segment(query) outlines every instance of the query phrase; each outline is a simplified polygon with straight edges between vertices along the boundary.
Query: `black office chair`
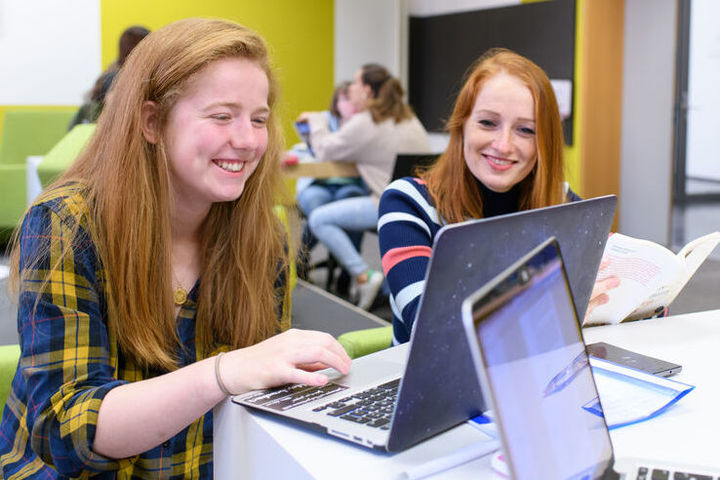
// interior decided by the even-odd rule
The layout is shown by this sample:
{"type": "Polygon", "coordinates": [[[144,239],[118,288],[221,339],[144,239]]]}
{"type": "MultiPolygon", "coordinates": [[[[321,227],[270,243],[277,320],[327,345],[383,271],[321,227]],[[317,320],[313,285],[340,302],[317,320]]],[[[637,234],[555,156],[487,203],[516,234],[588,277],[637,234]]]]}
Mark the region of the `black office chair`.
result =
{"type": "Polygon", "coordinates": [[[391,180],[392,181],[405,177],[412,176],[416,176],[418,168],[426,167],[432,165],[438,158],[439,154],[397,154],[391,180]]]}

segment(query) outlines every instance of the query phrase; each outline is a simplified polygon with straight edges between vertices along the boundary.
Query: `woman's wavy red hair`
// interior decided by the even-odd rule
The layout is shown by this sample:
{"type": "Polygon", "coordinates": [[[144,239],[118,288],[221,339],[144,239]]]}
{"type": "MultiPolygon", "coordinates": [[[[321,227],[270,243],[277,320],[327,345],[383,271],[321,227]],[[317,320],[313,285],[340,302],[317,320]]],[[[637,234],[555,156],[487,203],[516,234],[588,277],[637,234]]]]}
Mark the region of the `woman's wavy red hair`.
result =
{"type": "Polygon", "coordinates": [[[477,180],[467,167],[463,153],[463,134],[464,126],[472,111],[476,97],[487,79],[501,72],[517,77],[530,89],[534,102],[538,159],[535,167],[521,183],[520,209],[524,210],[563,203],[565,196],[564,192],[563,137],[562,126],[555,95],[548,77],[540,67],[525,57],[506,49],[491,49],[481,56],[467,71],[464,84],[458,96],[451,116],[445,128],[450,134],[449,146],[432,167],[420,173],[420,177],[425,181],[440,216],[448,223],[455,223],[469,219],[483,217],[482,201],[477,180]]]}

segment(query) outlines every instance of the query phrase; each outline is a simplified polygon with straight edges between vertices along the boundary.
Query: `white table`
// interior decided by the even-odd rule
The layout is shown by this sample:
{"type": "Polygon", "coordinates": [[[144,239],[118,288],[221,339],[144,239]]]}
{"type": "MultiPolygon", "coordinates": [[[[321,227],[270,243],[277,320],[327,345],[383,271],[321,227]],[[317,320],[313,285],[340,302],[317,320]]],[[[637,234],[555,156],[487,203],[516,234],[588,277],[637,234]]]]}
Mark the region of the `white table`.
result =
{"type": "MultiPolygon", "coordinates": [[[[720,428],[720,415],[716,414],[720,389],[718,380],[716,351],[720,348],[720,310],[711,311],[614,326],[596,327],[584,330],[586,343],[603,341],[681,364],[684,370],[673,378],[698,387],[663,415],[649,421],[613,430],[611,435],[616,455],[649,458],[663,458],[679,462],[720,467],[716,438],[720,428]]],[[[216,478],[282,478],[305,479],[317,478],[372,479],[394,479],[409,467],[481,440],[483,434],[465,424],[403,452],[392,454],[378,453],[249,412],[227,401],[215,408],[214,462],[216,478]]],[[[489,467],[489,455],[433,476],[432,479],[500,479],[489,467]]]]}
{"type": "Polygon", "coordinates": [[[585,343],[603,341],[648,355],[681,364],[684,369],[672,379],[697,386],[694,390],[663,414],[649,421],[611,431],[611,436],[616,455],[649,458],[662,458],[681,463],[720,467],[717,440],[720,429],[720,415],[717,410],[720,403],[720,382],[718,372],[718,352],[720,348],[720,310],[635,322],[621,325],[584,329],[585,343]]]}

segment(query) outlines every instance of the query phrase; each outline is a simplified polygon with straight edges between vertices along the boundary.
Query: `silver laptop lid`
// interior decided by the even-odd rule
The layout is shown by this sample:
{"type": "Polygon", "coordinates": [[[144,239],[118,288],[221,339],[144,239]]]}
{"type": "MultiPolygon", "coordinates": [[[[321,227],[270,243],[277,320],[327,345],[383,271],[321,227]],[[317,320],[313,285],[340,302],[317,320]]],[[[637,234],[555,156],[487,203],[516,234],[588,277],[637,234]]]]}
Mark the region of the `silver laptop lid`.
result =
{"type": "Polygon", "coordinates": [[[512,475],[516,480],[543,479],[602,479],[610,469],[613,458],[609,434],[603,418],[583,408],[593,404],[598,398],[557,242],[551,238],[525,256],[463,303],[463,322],[481,385],[492,410],[505,448],[505,459],[512,475]]]}
{"type": "Polygon", "coordinates": [[[390,450],[400,450],[483,412],[485,407],[480,386],[475,375],[471,355],[464,341],[458,342],[464,336],[461,315],[461,306],[464,299],[514,263],[523,252],[527,252],[551,236],[557,239],[563,251],[574,300],[582,313],[586,309],[615,211],[617,200],[616,196],[605,196],[592,199],[445,226],[437,234],[426,276],[425,288],[421,298],[412,334],[407,366],[400,388],[389,444],[390,450]],[[432,426],[428,425],[427,418],[433,418],[432,426]],[[433,395],[427,394],[431,386],[433,395]]]}

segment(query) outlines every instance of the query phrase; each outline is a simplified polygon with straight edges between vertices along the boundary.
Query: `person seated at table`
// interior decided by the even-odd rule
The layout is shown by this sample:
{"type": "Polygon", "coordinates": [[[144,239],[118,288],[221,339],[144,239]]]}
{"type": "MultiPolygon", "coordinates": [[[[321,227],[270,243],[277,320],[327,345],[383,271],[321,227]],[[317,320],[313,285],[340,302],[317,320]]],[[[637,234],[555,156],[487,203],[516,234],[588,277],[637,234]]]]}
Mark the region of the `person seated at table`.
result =
{"type": "Polygon", "coordinates": [[[289,383],[326,384],[327,376],[312,371],[327,366],[347,374],[351,362],[341,345],[326,333],[288,329],[290,293],[286,283],[290,263],[284,227],[272,210],[282,184],[280,169],[282,143],[278,115],[278,88],[263,39],[243,26],[224,20],[184,19],[157,30],[141,43],[121,70],[93,137],[80,157],[28,211],[17,236],[12,255],[12,277],[19,294],[18,323],[21,356],[0,426],[0,461],[3,478],[127,478],[210,479],[213,475],[213,407],[233,394],[289,383]]]}
{"type": "MultiPolygon", "coordinates": [[[[368,190],[360,177],[332,177],[316,179],[298,179],[296,186],[296,199],[299,208],[307,219],[313,210],[319,206],[335,201],[351,197],[369,195],[368,190]]],[[[328,124],[328,131],[335,132],[357,112],[349,96],[350,82],[346,81],[340,83],[334,90],[328,111],[322,112],[328,124]]],[[[307,272],[309,252],[315,247],[318,242],[306,221],[302,231],[300,255],[298,261],[298,271],[301,276],[306,276],[307,272]]],[[[337,282],[338,288],[338,293],[346,293],[349,282],[349,275],[344,268],[337,282]]],[[[356,249],[360,249],[363,231],[348,231],[347,233],[356,249]]],[[[306,112],[300,115],[302,119],[314,113],[306,112]]]]}
{"type": "Polygon", "coordinates": [[[88,97],[75,114],[68,127],[68,131],[78,124],[91,123],[96,122],[104,106],[105,98],[110,90],[115,77],[130,53],[141,40],[150,33],[150,30],[142,26],[136,25],[126,28],[123,32],[120,37],[118,45],[118,57],[97,79],[91,90],[87,95],[88,97]]]}
{"type": "Polygon", "coordinates": [[[362,231],[376,228],[378,217],[378,199],[390,180],[396,154],[401,153],[427,153],[430,147],[427,133],[409,106],[403,100],[404,91],[398,79],[394,78],[383,66],[368,63],[358,70],[349,89],[350,98],[358,112],[336,132],[331,132],[317,114],[304,116],[310,124],[310,141],[317,157],[322,160],[350,162],[355,163],[362,179],[370,191],[369,195],[340,200],[318,207],[310,214],[308,222],[312,232],[355,280],[357,305],[364,309],[370,308],[383,282],[383,274],[369,268],[348,236],[347,231],[362,231]]]}
{"type": "MultiPolygon", "coordinates": [[[[492,49],[480,57],[470,69],[447,124],[450,137],[448,147],[435,163],[416,178],[406,177],[395,181],[387,187],[380,201],[379,240],[383,268],[389,284],[393,309],[393,344],[400,344],[409,340],[425,280],[425,273],[437,233],[443,225],[580,200],[564,181],[563,168],[563,131],[554,92],[545,71],[528,59],[506,49],[492,49]]],[[[618,284],[618,277],[610,277],[605,281],[597,283],[591,298],[589,310],[609,299],[604,292],[618,284]]]]}

